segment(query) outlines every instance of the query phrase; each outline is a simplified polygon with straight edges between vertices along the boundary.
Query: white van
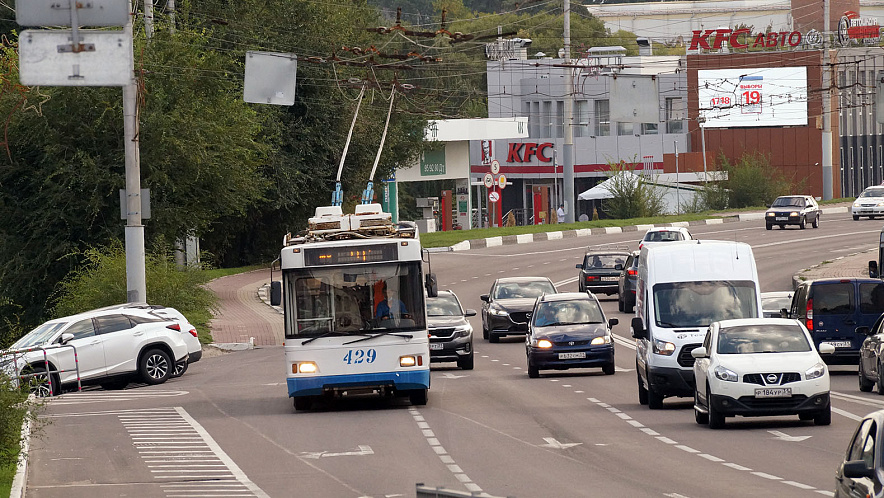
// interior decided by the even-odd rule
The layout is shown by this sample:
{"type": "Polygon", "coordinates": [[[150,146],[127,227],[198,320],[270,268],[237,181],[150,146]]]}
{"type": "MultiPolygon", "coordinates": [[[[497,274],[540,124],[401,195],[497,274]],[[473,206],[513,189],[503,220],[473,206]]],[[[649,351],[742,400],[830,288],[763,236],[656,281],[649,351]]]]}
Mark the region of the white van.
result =
{"type": "Polygon", "coordinates": [[[640,403],[652,409],[661,409],[665,396],[694,397],[693,358],[690,351],[701,345],[711,322],[723,319],[761,317],[761,300],[755,259],[751,248],[747,243],[726,241],[692,240],[646,247],[641,250],[636,296],[636,316],[632,321],[633,336],[636,340],[636,365],[640,403]]]}

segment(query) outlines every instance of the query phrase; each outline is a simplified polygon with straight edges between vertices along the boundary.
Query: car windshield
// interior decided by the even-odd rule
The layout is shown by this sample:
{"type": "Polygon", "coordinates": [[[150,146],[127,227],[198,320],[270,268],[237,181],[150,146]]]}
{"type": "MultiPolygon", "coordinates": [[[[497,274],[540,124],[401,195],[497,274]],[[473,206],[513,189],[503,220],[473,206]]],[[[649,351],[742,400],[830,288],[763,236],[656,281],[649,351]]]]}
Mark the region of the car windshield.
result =
{"type": "Polygon", "coordinates": [[[722,328],[718,333],[717,353],[722,354],[780,353],[797,352],[807,352],[812,350],[804,332],[799,325],[783,325],[759,324],[722,328]]]}
{"type": "Polygon", "coordinates": [[[530,282],[510,282],[500,283],[496,286],[494,298],[499,299],[534,298],[538,297],[544,294],[555,293],[556,291],[555,287],[548,281],[532,281],[530,282]]]}
{"type": "Polygon", "coordinates": [[[616,269],[616,265],[623,265],[627,257],[628,256],[618,254],[614,255],[608,254],[601,254],[595,255],[586,255],[584,263],[584,269],[616,269]]]}
{"type": "Polygon", "coordinates": [[[805,203],[803,197],[779,197],[772,203],[771,207],[804,207],[805,203]]]}
{"type": "Polygon", "coordinates": [[[580,300],[544,302],[540,303],[534,317],[534,325],[540,327],[563,325],[598,323],[604,323],[604,317],[597,302],[587,299],[580,300]]]}
{"type": "Polygon", "coordinates": [[[677,231],[655,231],[646,233],[644,240],[650,242],[660,242],[677,241],[684,240],[682,233],[677,231]]]}
{"type": "Polygon", "coordinates": [[[447,295],[440,294],[436,298],[428,297],[426,301],[427,311],[428,316],[462,316],[463,313],[457,300],[451,295],[447,295]]]}
{"type": "Polygon", "coordinates": [[[656,323],[662,327],[705,327],[714,321],[739,318],[757,318],[756,289],[753,281],[697,281],[695,282],[685,282],[663,283],[655,285],[653,289],[654,297],[654,314],[656,323]]]}
{"type": "Polygon", "coordinates": [[[860,197],[884,197],[884,188],[877,188],[875,189],[868,189],[863,191],[860,195],[860,197]]]}
{"type": "Polygon", "coordinates": [[[42,345],[50,341],[56,333],[67,325],[67,322],[52,322],[45,323],[34,329],[11,345],[9,349],[24,349],[42,345]]]}

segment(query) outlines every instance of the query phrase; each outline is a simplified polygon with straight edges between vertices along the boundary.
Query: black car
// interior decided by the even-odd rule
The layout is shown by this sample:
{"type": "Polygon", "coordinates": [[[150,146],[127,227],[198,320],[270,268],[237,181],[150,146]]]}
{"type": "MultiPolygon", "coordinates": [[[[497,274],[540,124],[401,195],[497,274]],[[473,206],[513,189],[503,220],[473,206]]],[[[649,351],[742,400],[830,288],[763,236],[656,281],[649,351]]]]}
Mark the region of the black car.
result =
{"type": "Polygon", "coordinates": [[[459,367],[465,370],[472,370],[474,366],[473,339],[473,330],[466,318],[477,314],[476,310],[470,309],[464,310],[456,295],[451,291],[444,290],[438,292],[437,297],[427,297],[426,300],[430,355],[431,362],[456,362],[459,367]]]}
{"type": "Polygon", "coordinates": [[[578,277],[578,291],[583,292],[589,291],[610,295],[618,292],[618,282],[621,271],[631,252],[625,248],[621,250],[590,249],[586,252],[583,263],[575,265],[580,271],[578,277]]]}
{"type": "Polygon", "coordinates": [[[545,277],[505,277],[494,280],[489,294],[484,294],[479,297],[483,301],[482,314],[483,338],[493,343],[499,342],[500,337],[511,335],[522,335],[527,333],[529,316],[534,306],[535,300],[542,295],[556,293],[556,288],[550,279],[545,277]]]}
{"type": "Polygon", "coordinates": [[[637,286],[640,251],[634,251],[628,257],[618,278],[618,307],[619,311],[629,313],[633,312],[636,300],[636,290],[637,286]]]}
{"type": "Polygon", "coordinates": [[[526,342],[528,374],[530,378],[537,378],[541,369],[565,370],[572,368],[584,368],[601,367],[605,375],[615,374],[614,347],[611,328],[619,322],[615,317],[607,320],[598,300],[593,294],[577,292],[546,295],[538,298],[533,310],[526,342]]]}
{"type": "Polygon", "coordinates": [[[804,229],[809,222],[814,228],[818,228],[820,219],[821,211],[816,201],[812,196],[806,195],[791,195],[789,196],[781,196],[774,200],[765,214],[766,229],[771,230],[773,226],[778,225],[781,229],[788,225],[797,225],[800,229],[804,229]]]}
{"type": "Polygon", "coordinates": [[[867,415],[860,421],[851,439],[843,460],[836,471],[835,498],[869,497],[880,497],[884,491],[884,485],[881,478],[884,473],[884,462],[882,458],[882,447],[878,442],[884,445],[884,410],[878,410],[867,415]]]}

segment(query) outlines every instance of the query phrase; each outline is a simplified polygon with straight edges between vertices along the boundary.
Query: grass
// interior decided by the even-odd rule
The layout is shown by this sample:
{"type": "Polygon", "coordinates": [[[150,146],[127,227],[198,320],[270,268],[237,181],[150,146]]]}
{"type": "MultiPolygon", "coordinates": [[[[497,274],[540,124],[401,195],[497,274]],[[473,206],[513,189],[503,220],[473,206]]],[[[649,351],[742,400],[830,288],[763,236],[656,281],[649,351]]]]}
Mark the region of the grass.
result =
{"type": "Polygon", "coordinates": [[[259,264],[235,268],[222,268],[203,270],[204,274],[207,276],[207,280],[211,280],[225,276],[243,273],[260,269],[267,269],[269,273],[270,263],[265,263],[263,264],[259,264]]]}
{"type": "Polygon", "coordinates": [[[8,497],[11,493],[12,484],[17,468],[15,464],[6,465],[0,466],[0,496],[8,497]]]}

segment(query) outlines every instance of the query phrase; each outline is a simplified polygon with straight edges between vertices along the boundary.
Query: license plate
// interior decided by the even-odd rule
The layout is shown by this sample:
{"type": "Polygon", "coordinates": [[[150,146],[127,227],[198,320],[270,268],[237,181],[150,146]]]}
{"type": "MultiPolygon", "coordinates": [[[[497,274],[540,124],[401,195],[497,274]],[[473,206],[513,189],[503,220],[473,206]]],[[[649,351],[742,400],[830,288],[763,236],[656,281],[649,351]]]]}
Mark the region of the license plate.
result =
{"type": "Polygon", "coordinates": [[[558,357],[560,358],[558,359],[581,359],[586,357],[586,353],[584,352],[569,352],[567,353],[559,353],[558,357]]]}
{"type": "Polygon", "coordinates": [[[775,217],[775,221],[788,221],[788,217],[775,217]]]}
{"type": "Polygon", "coordinates": [[[604,281],[617,281],[618,279],[619,278],[614,276],[611,276],[607,277],[602,277],[601,280],[604,281]]]}
{"type": "Polygon", "coordinates": [[[791,388],[756,388],[755,391],[755,398],[776,398],[791,397],[792,393],[791,388]]]}
{"type": "Polygon", "coordinates": [[[850,348],[852,345],[851,341],[825,341],[820,344],[829,344],[837,348],[850,348]]]}
{"type": "Polygon", "coordinates": [[[442,350],[444,346],[444,344],[440,343],[430,343],[429,345],[429,349],[432,350],[442,350]]]}

